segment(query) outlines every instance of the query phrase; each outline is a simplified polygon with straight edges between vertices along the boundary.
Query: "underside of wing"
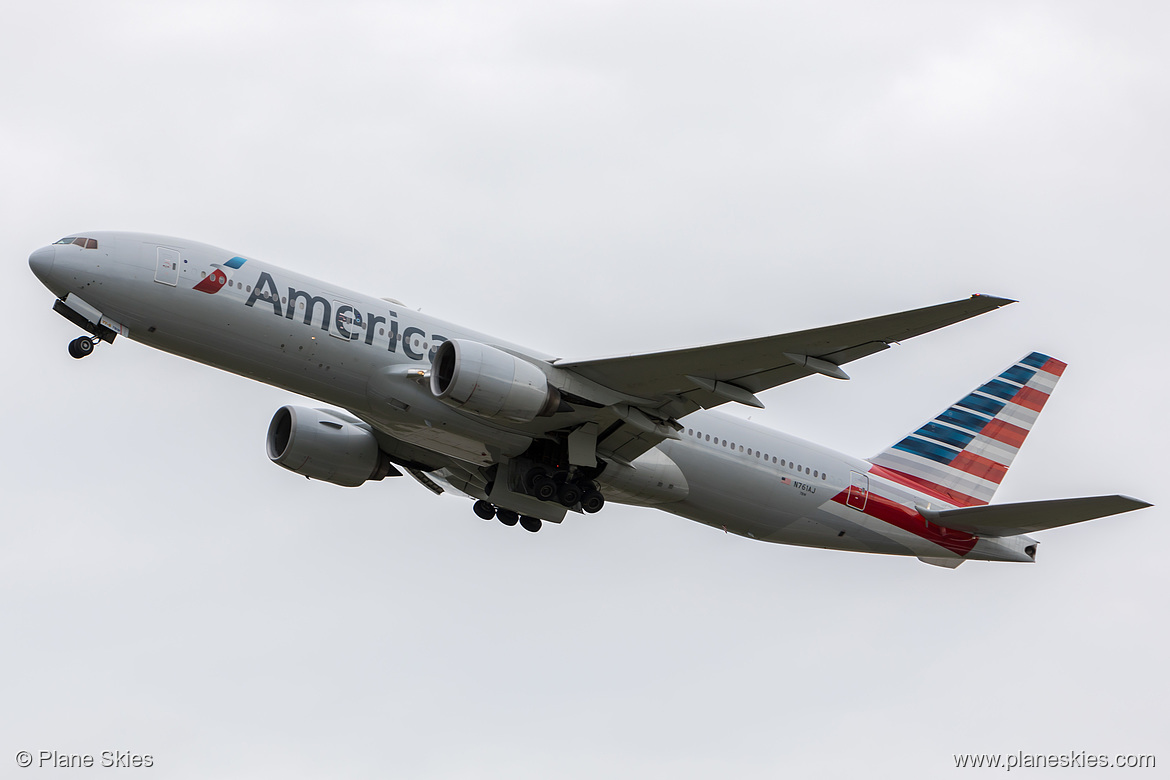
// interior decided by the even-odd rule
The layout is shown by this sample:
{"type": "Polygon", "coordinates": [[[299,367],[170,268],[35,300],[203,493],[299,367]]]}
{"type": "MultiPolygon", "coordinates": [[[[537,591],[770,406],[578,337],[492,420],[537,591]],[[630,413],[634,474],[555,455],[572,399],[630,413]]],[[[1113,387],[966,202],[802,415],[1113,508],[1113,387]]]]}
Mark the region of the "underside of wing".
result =
{"type": "Polygon", "coordinates": [[[646,400],[639,408],[659,408],[669,417],[680,417],[701,408],[710,408],[731,401],[762,407],[755,393],[817,373],[844,379],[849,378],[839,366],[888,348],[892,344],[982,314],[1013,302],[1008,299],[976,294],[968,299],[842,324],[736,342],[644,354],[578,361],[556,362],[555,366],[622,394],[646,400]]]}

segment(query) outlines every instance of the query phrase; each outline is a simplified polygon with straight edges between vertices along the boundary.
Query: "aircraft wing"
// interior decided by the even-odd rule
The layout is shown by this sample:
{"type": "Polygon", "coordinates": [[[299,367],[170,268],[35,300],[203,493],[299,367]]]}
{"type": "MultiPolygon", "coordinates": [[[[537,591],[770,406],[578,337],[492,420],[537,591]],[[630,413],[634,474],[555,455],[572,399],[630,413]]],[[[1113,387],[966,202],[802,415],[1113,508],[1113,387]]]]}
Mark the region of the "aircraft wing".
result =
{"type": "Polygon", "coordinates": [[[762,407],[755,393],[817,373],[848,380],[841,365],[888,348],[891,344],[965,320],[1015,301],[986,295],[974,295],[968,299],[831,326],[747,340],[661,352],[579,361],[555,362],[556,366],[623,394],[650,402],[636,404],[640,408],[660,408],[670,417],[680,417],[701,408],[710,408],[731,401],[762,407]]]}

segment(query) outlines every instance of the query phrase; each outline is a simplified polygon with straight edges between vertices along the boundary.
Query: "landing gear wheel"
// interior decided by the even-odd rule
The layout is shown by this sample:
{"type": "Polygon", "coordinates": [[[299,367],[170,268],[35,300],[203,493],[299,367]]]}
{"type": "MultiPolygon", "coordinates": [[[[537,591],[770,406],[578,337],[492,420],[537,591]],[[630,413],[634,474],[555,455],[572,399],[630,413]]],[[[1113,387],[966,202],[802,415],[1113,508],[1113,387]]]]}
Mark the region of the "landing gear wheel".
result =
{"type": "Polygon", "coordinates": [[[525,489],[530,493],[534,493],[537,482],[543,478],[551,478],[548,469],[539,465],[532,468],[525,474],[523,482],[525,489]]]}
{"type": "Polygon", "coordinates": [[[547,475],[543,474],[533,478],[532,491],[532,495],[543,501],[549,501],[557,497],[558,493],[558,487],[555,481],[547,475]]]}
{"type": "Polygon", "coordinates": [[[483,500],[479,500],[474,503],[473,510],[477,516],[484,520],[492,520],[496,515],[496,509],[490,502],[483,500]]]}
{"type": "Polygon", "coordinates": [[[496,510],[496,518],[503,524],[507,526],[515,526],[520,518],[520,516],[515,512],[511,510],[501,508],[496,510]]]}
{"type": "Polygon", "coordinates": [[[87,356],[93,352],[94,348],[94,342],[91,337],[83,336],[75,339],[69,343],[68,350],[69,354],[74,358],[79,359],[87,356]]]}
{"type": "Polygon", "coordinates": [[[603,495],[598,491],[594,489],[586,492],[581,499],[581,508],[586,513],[595,513],[601,510],[605,503],[603,495]]]}
{"type": "Polygon", "coordinates": [[[525,515],[521,515],[519,519],[519,524],[526,530],[533,533],[538,532],[542,526],[542,521],[538,518],[525,515]]]}
{"type": "Polygon", "coordinates": [[[574,483],[568,481],[560,487],[557,496],[559,502],[566,507],[572,507],[580,501],[582,496],[582,489],[574,483]]]}

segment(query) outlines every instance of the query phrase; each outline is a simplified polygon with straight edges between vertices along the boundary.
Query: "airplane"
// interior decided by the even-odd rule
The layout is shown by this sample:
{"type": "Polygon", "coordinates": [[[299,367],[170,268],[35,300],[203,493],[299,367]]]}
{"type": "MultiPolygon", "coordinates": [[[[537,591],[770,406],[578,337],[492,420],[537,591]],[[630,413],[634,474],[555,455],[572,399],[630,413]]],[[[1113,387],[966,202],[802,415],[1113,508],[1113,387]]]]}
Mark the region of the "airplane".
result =
{"type": "Polygon", "coordinates": [[[799,546],[916,557],[926,563],[952,569],[969,560],[1034,562],[1038,544],[1030,533],[1152,506],[1122,494],[992,505],[993,496],[1064,370],[1066,363],[1035,351],[1026,355],[872,458],[852,457],[714,409],[729,402],[762,409],[761,392],[814,374],[848,380],[842,366],[911,338],[1015,303],[1008,299],[986,295],[825,327],[727,343],[642,354],[574,360],[548,355],[413,311],[395,299],[368,296],[204,243],[142,233],[97,231],[70,235],[29,255],[30,269],[56,297],[52,308],[86,332],[68,345],[76,359],[120,336],[329,404],[330,408],[285,405],[276,411],[267,429],[266,450],[271,461],[299,475],[348,488],[406,473],[437,495],[448,492],[470,498],[475,515],[534,532],[569,515],[596,514],[609,502],[652,507],[746,538],[799,546]]]}

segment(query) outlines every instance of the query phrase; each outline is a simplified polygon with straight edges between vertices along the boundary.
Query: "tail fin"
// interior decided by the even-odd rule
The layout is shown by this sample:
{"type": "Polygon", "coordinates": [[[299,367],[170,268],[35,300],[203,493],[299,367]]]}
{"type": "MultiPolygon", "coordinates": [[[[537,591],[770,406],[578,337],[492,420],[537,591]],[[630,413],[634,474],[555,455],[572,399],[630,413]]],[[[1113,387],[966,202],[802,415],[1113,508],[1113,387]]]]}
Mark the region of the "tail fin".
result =
{"type": "Polygon", "coordinates": [[[896,444],[870,459],[876,473],[934,494],[960,507],[988,505],[1067,364],[1037,352],[1033,352],[950,407],[896,444]]]}

